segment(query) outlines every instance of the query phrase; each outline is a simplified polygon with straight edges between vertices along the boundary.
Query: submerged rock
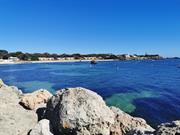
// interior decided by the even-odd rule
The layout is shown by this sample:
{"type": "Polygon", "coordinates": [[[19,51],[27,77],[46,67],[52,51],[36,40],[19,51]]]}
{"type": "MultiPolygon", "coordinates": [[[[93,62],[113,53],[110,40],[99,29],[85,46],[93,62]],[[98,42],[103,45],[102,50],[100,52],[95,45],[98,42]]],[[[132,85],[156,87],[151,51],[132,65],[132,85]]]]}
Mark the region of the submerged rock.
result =
{"type": "Polygon", "coordinates": [[[47,104],[47,117],[50,121],[52,124],[53,128],[55,132],[64,135],[110,135],[110,128],[111,126],[114,122],[114,113],[106,105],[102,98],[94,92],[91,91],[87,89],[81,88],[71,88],[67,89],[64,89],[60,91],[49,100],[47,104]]]}
{"type": "MultiPolygon", "coordinates": [[[[3,84],[0,89],[0,135],[27,135],[27,134],[31,128],[35,127],[34,126],[37,122],[37,116],[35,112],[26,110],[21,106],[19,104],[20,98],[19,94],[22,93],[15,87],[10,87],[4,84],[3,84]]],[[[2,82],[1,83],[2,85],[2,82]]]]}
{"type": "Polygon", "coordinates": [[[164,123],[158,126],[157,130],[156,131],[156,135],[180,135],[180,120],[176,121],[174,121],[170,123],[164,123]]]}
{"type": "Polygon", "coordinates": [[[135,134],[140,135],[149,135],[153,134],[155,130],[150,126],[147,124],[145,120],[141,118],[133,117],[126,113],[115,107],[111,107],[111,110],[114,112],[115,116],[115,122],[112,126],[111,129],[111,135],[137,135],[135,134]]]}
{"type": "Polygon", "coordinates": [[[38,90],[32,93],[24,94],[22,98],[21,99],[20,104],[26,108],[32,110],[34,109],[41,104],[47,103],[48,99],[53,96],[52,95],[49,91],[48,91],[44,89],[39,89],[41,90],[38,90]]]}
{"type": "Polygon", "coordinates": [[[40,121],[39,121],[37,125],[33,128],[29,134],[30,135],[53,135],[51,127],[49,120],[45,119],[44,119],[40,121]]]}

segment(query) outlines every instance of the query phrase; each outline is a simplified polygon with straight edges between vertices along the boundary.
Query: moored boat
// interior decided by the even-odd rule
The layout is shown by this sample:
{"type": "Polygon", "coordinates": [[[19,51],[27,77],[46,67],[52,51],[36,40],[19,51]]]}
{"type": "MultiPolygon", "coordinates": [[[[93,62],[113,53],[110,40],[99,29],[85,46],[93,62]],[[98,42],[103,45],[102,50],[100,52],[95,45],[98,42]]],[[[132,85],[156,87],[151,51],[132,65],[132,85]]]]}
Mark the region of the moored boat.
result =
{"type": "Polygon", "coordinates": [[[97,63],[94,59],[93,61],[92,59],[91,64],[97,64],[97,63]]]}

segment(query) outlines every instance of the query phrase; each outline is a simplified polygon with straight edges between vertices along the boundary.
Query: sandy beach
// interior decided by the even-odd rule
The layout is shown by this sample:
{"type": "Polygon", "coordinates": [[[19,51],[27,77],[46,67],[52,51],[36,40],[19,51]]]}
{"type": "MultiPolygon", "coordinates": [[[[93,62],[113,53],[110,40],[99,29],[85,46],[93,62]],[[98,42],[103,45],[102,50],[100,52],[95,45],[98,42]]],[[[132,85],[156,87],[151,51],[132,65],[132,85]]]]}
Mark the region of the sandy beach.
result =
{"type": "MultiPolygon", "coordinates": [[[[53,61],[22,61],[12,62],[4,61],[0,61],[0,65],[13,64],[22,64],[37,63],[57,63],[72,62],[89,62],[92,60],[55,60],[53,61]]],[[[114,59],[110,59],[106,60],[105,59],[103,60],[95,60],[98,61],[116,61],[114,59]]]]}

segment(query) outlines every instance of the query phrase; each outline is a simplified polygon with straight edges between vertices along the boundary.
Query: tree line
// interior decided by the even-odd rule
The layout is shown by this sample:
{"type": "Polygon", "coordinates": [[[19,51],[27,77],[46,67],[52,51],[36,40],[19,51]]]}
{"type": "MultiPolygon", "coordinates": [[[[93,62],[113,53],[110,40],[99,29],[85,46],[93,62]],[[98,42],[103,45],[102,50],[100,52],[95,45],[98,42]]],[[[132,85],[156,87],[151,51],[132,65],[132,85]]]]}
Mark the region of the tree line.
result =
{"type": "MultiPolygon", "coordinates": [[[[0,50],[0,59],[7,59],[11,57],[16,57],[20,59],[20,60],[27,61],[35,61],[39,60],[39,57],[44,57],[49,58],[51,57],[55,59],[56,61],[59,58],[61,58],[74,57],[74,59],[84,59],[86,57],[94,57],[104,59],[112,59],[125,60],[127,59],[127,55],[125,54],[120,55],[110,54],[81,54],[77,53],[73,54],[58,54],[52,53],[54,54],[46,53],[24,53],[20,51],[14,52],[9,52],[6,50],[0,50]]],[[[128,59],[135,59],[135,57],[133,56],[136,56],[136,58],[140,58],[155,59],[159,59],[163,57],[160,57],[160,56],[156,54],[157,55],[147,55],[149,54],[141,55],[136,55],[136,54],[134,55],[130,55],[128,59]]]]}
{"type": "Polygon", "coordinates": [[[27,61],[29,60],[34,61],[39,60],[39,57],[44,57],[49,58],[51,57],[55,59],[56,60],[57,58],[61,58],[74,57],[74,59],[80,59],[86,57],[97,57],[97,58],[101,57],[103,59],[117,59],[118,57],[116,55],[112,54],[81,54],[77,53],[73,54],[58,54],[52,53],[54,54],[46,53],[24,53],[20,51],[14,52],[9,52],[6,50],[0,50],[0,59],[7,59],[11,57],[16,57],[20,59],[21,60],[27,61]]]}

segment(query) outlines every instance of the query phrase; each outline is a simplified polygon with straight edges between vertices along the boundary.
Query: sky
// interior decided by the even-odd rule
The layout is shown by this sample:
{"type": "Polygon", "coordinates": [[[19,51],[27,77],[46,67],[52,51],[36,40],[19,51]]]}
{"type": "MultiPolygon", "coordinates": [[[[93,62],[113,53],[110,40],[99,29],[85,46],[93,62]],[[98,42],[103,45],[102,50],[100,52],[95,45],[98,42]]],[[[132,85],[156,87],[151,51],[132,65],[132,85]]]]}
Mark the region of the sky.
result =
{"type": "Polygon", "coordinates": [[[81,53],[83,54],[92,53],[137,54],[143,54],[147,53],[152,54],[158,54],[169,57],[174,56],[180,57],[180,0],[0,0],[0,49],[5,49],[11,52],[15,51],[32,52],[30,53],[38,52],[61,53],[81,53]]]}

